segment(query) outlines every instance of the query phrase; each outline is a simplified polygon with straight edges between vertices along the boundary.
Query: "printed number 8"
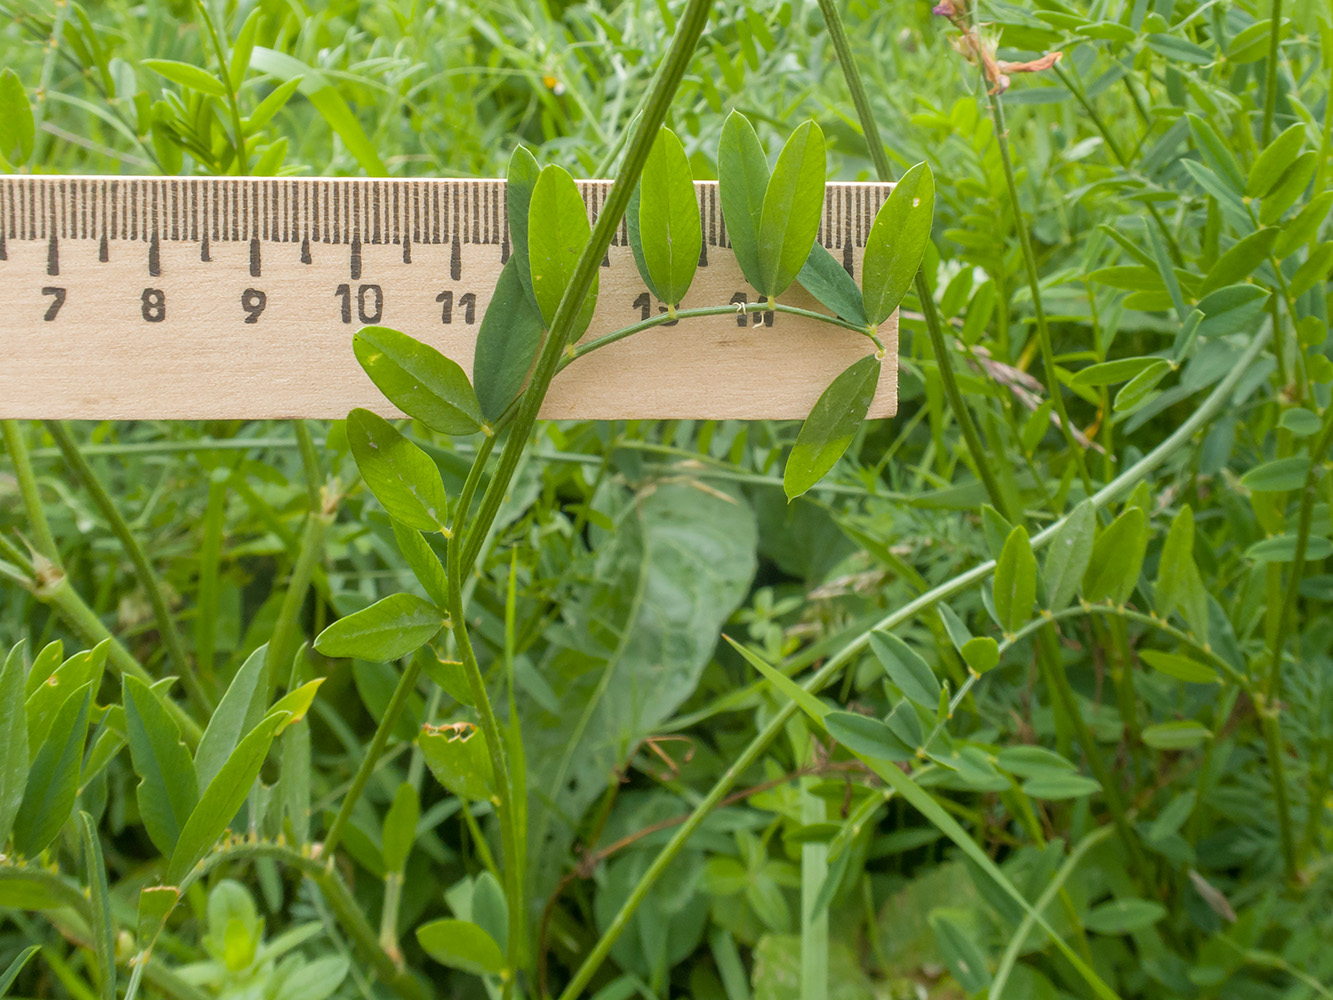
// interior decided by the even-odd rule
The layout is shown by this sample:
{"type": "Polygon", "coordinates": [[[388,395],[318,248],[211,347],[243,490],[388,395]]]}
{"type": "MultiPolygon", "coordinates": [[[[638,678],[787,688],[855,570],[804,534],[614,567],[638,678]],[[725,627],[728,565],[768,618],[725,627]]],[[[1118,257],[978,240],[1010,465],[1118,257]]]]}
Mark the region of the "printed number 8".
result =
{"type": "Polygon", "coordinates": [[[141,296],[142,306],[141,312],[144,320],[148,322],[162,322],[165,318],[166,313],[165,306],[165,296],[163,290],[152,288],[145,288],[141,296]]]}

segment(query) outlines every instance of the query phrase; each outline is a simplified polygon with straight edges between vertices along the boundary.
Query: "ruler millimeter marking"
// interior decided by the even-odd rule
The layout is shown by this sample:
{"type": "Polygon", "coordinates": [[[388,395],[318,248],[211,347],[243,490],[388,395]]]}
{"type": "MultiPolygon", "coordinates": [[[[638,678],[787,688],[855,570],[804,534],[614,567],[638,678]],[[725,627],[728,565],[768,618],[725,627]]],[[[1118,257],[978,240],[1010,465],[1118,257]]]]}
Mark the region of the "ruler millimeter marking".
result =
{"type": "MultiPolygon", "coordinates": [[[[504,181],[202,178],[0,177],[0,274],[12,302],[0,324],[0,417],[143,419],[340,417],[356,405],[393,413],[356,364],[350,334],[369,322],[392,326],[432,344],[470,371],[478,327],[510,250],[504,181]]],[[[584,357],[556,378],[541,415],[553,418],[778,418],[804,416],[832,377],[871,349],[860,334],[788,314],[738,312],[655,327],[584,357]]],[[[742,277],[730,248],[714,182],[696,184],[704,239],[698,272],[683,307],[736,305],[758,298],[742,277]]],[[[666,310],[648,292],[635,267],[623,219],[602,262],[597,310],[586,337],[596,337],[666,310]]],[[[879,184],[830,184],[817,239],[858,279],[864,241],[889,188],[879,184]]],[[[896,410],[896,365],[888,364],[870,415],[885,417],[896,410]]],[[[594,221],[611,182],[586,180],[578,185],[594,221]]],[[[781,300],[805,308],[821,308],[796,285],[781,300]]],[[[896,353],[897,316],[886,322],[880,337],[896,353]]]]}

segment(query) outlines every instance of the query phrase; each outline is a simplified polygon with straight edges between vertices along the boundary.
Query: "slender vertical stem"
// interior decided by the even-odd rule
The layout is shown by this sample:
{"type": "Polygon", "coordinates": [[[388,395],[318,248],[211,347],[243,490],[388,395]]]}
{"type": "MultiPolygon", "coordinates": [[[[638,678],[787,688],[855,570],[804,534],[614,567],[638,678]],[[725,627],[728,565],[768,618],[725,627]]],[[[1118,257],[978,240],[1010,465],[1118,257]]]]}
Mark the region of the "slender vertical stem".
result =
{"type": "Polygon", "coordinates": [[[169,609],[157,576],[136,536],[62,422],[46,420],[45,425],[69,466],[105,519],[133,565],[137,579],[147,595],[160,635],[173,669],[178,675],[186,692],[197,708],[206,713],[212,710],[212,700],[202,686],[187,656],[177,624],[169,609]]]}
{"type": "Polygon", "coordinates": [[[53,563],[59,563],[59,554],[45,512],[32,468],[22,429],[16,420],[0,420],[0,430],[16,476],[32,536],[33,543],[39,553],[53,563]]]}
{"type": "MultiPolygon", "coordinates": [[[[830,875],[828,862],[829,844],[812,842],[801,845],[801,997],[805,1000],[827,1000],[829,985],[829,916],[827,905],[816,911],[814,907],[825,881],[830,875]]],[[[803,822],[809,824],[823,822],[826,818],[824,800],[814,793],[812,786],[818,779],[806,778],[801,780],[800,797],[803,822]]]]}
{"type": "Polygon", "coordinates": [[[1282,0],[1273,0],[1270,16],[1269,46],[1266,64],[1265,88],[1261,140],[1266,147],[1271,141],[1276,98],[1278,61],[1282,14],[1282,0]]]}
{"type": "MultiPolygon", "coordinates": [[[[1019,513],[1013,510],[993,473],[990,457],[959,389],[939,315],[923,273],[919,269],[913,282],[924,318],[943,387],[950,406],[962,434],[975,471],[981,480],[992,503],[1012,521],[1019,513]]],[[[878,176],[883,182],[893,181],[894,175],[862,79],[853,57],[836,0],[818,0],[837,57],[878,176]]]]}
{"type": "Polygon", "coordinates": [[[1082,449],[1075,438],[1064,401],[1062,388],[1057,375],[1051,338],[1040,290],[1040,281],[1027,227],[1022,209],[1009,151],[1003,105],[998,93],[990,92],[988,96],[989,107],[1006,183],[1032,301],[1039,345],[1042,358],[1048,394],[1053,401],[1059,418],[1061,431],[1072,454],[1086,493],[1090,496],[1093,491],[1082,449]]]}
{"type": "Polygon", "coordinates": [[[210,14],[202,0],[195,0],[195,4],[211,39],[219,65],[219,77],[225,89],[225,96],[231,115],[235,141],[235,152],[239,175],[247,175],[249,170],[245,139],[237,92],[232,83],[226,52],[217,29],[210,14]]]}

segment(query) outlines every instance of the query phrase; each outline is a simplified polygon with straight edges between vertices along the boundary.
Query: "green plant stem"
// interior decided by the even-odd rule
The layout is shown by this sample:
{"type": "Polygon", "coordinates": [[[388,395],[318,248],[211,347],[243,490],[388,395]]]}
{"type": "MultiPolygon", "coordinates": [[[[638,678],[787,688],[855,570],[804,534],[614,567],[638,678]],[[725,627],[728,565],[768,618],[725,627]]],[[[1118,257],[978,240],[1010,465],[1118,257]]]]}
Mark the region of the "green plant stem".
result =
{"type": "Polygon", "coordinates": [[[1093,491],[1083,452],[1073,433],[1057,372],[1050,332],[1041,295],[1039,274],[1020,200],[1009,151],[1003,105],[998,93],[988,91],[988,101],[1014,221],[1032,301],[1039,346],[1042,357],[1047,391],[1054,404],[1059,418],[1061,431],[1071,452],[1086,493],[1090,496],[1093,491]]]}
{"type": "Polygon", "coordinates": [[[1284,598],[1269,652],[1269,666],[1264,682],[1260,707],[1268,750],[1270,772],[1278,813],[1278,823],[1284,861],[1288,878],[1293,880],[1297,874],[1297,860],[1287,792],[1280,720],[1282,689],[1282,660],[1288,637],[1296,617],[1300,583],[1304,574],[1319,473],[1333,440],[1333,404],[1325,410],[1322,431],[1310,449],[1310,464],[1302,490],[1295,550],[1284,598]]]}
{"type": "Polygon", "coordinates": [[[219,63],[219,78],[225,89],[226,100],[231,116],[235,139],[235,152],[239,175],[247,175],[249,170],[245,139],[237,92],[232,83],[229,64],[219,33],[203,0],[195,0],[195,4],[208,32],[219,63]]]}
{"type": "Polygon", "coordinates": [[[134,533],[62,422],[46,420],[45,425],[67,463],[106,521],[130,560],[140,585],[145,591],[173,670],[177,673],[187,694],[197,709],[206,715],[212,711],[212,700],[202,686],[187,656],[176,622],[169,609],[156,573],[134,533]]]}
{"type": "Polygon", "coordinates": [[[305,602],[315,570],[323,554],[325,536],[336,515],[329,505],[321,502],[308,513],[301,537],[297,559],[293,567],[269,644],[265,670],[270,699],[284,671],[291,666],[298,647],[299,618],[305,602]]]}
{"type": "Polygon", "coordinates": [[[22,430],[17,421],[7,419],[0,422],[0,432],[12,463],[32,535],[32,542],[38,552],[52,563],[59,564],[59,554],[41,500],[22,430]]]}
{"type": "MultiPolygon", "coordinates": [[[[1011,521],[1017,521],[1020,512],[1014,511],[992,470],[992,459],[982,440],[959,388],[938,312],[923,272],[918,269],[914,284],[946,397],[962,434],[975,471],[981,480],[992,503],[1011,521]]],[[[863,132],[878,177],[885,182],[894,181],[894,175],[862,78],[853,56],[836,0],[817,0],[863,132]]]]}
{"type": "MultiPolygon", "coordinates": [[[[790,700],[770,718],[764,727],[736,757],[646,869],[559,999],[574,1000],[593,977],[659,878],[710,813],[739,780],[753,766],[799,708],[790,700]]],[[[1235,364],[1198,407],[1170,436],[1091,497],[1094,507],[1103,507],[1132,489],[1143,478],[1190,442],[1194,434],[1206,425],[1227,403],[1233,390],[1268,343],[1272,331],[1266,327],[1255,336],[1235,364]]],[[[832,681],[865,647],[873,631],[894,628],[986,578],[996,567],[991,559],[940,584],[888,614],[859,633],[834,654],[802,686],[815,693],[832,681]]],[[[1031,538],[1034,549],[1051,541],[1068,518],[1061,518],[1031,538]]]]}
{"type": "Polygon", "coordinates": [[[640,111],[638,123],[617,176],[598,215],[597,222],[580,257],[555,314],[529,384],[521,398],[519,408],[497,468],[482,499],[476,519],[468,527],[468,538],[461,565],[470,571],[483,540],[502,503],[515,470],[572,331],[573,324],[621,220],[679,83],[685,74],[712,7],[712,0],[689,0],[678,21],[675,34],[640,111]]]}
{"type": "Polygon", "coordinates": [[[1262,145],[1266,147],[1271,141],[1276,98],[1278,57],[1282,16],[1282,0],[1272,0],[1270,16],[1269,45],[1265,73],[1265,88],[1261,138],[1262,145]]]}
{"type": "Polygon", "coordinates": [[[826,323],[870,337],[866,328],[841,318],[798,307],[760,300],[736,305],[715,306],[678,310],[674,316],[662,314],[598,337],[567,347],[557,367],[557,374],[575,361],[593,351],[648,329],[687,319],[721,315],[736,315],[742,312],[749,313],[775,312],[789,314],[826,323]]]}
{"type": "Polygon", "coordinates": [[[334,865],[336,848],[357,803],[377,765],[400,714],[415,686],[420,674],[419,659],[411,657],[401,675],[355,774],[339,809],[323,840],[322,853],[330,869],[334,865]]]}

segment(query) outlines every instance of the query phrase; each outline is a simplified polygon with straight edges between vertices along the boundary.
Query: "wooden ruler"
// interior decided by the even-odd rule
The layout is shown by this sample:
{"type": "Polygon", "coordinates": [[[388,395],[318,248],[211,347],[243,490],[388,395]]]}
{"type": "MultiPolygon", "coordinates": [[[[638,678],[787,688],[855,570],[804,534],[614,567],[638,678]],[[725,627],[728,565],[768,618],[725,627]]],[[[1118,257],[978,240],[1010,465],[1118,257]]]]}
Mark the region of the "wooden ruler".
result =
{"type": "MultiPolygon", "coordinates": [[[[223,179],[219,178],[0,177],[0,278],[7,302],[0,316],[0,418],[121,419],[340,418],[357,405],[393,414],[352,356],[351,334],[366,323],[392,326],[431,344],[470,371],[478,326],[510,248],[503,180],[223,179]]],[[[541,413],[546,418],[801,418],[836,374],[871,350],[863,335],[787,314],[735,313],[653,328],[588,355],[557,376],[541,413]]],[[[742,277],[728,242],[715,182],[697,188],[705,242],[697,276],[683,308],[734,304],[758,298],[742,277]]],[[[598,306],[587,338],[604,334],[665,310],[648,293],[635,267],[623,221],[602,264],[598,306]]],[[[865,236],[889,189],[879,184],[830,184],[818,238],[858,280],[865,236]]],[[[896,412],[896,364],[887,363],[870,416],[896,412]]],[[[592,219],[605,199],[610,182],[586,181],[579,184],[592,219]]],[[[780,301],[820,310],[806,291],[795,285],[780,301]]],[[[897,314],[880,331],[892,359],[897,347],[897,314]]]]}

